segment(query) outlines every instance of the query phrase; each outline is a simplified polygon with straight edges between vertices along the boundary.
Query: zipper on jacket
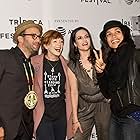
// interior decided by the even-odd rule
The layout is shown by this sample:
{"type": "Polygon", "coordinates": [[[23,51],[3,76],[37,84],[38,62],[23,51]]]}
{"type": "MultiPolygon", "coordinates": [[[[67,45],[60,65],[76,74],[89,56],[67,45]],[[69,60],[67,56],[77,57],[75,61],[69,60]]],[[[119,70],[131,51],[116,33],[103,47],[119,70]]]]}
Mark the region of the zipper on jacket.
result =
{"type": "Polygon", "coordinates": [[[118,95],[121,106],[123,107],[123,104],[120,96],[118,90],[117,91],[117,95],[118,95]]]}
{"type": "MultiPolygon", "coordinates": [[[[131,85],[132,83],[132,87],[133,93],[135,93],[134,88],[134,80],[132,80],[131,85]]],[[[134,101],[133,99],[134,104],[136,104],[135,100],[136,101],[135,99],[135,95],[133,95],[134,101]]]]}
{"type": "MultiPolygon", "coordinates": [[[[128,102],[131,103],[130,92],[129,88],[129,84],[127,82],[127,87],[128,93],[127,91],[128,97],[128,102]]],[[[133,80],[131,83],[131,84],[133,88],[133,80]]]]}

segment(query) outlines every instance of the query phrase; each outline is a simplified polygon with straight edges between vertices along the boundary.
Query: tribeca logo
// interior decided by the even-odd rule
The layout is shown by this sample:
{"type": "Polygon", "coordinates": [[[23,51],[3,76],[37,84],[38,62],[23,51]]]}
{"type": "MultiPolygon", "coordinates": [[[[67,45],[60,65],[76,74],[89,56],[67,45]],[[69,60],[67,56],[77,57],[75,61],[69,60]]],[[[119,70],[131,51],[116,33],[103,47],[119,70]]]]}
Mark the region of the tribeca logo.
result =
{"type": "Polygon", "coordinates": [[[111,4],[111,0],[80,0],[81,2],[88,3],[95,3],[96,5],[105,4],[111,4]]]}
{"type": "Polygon", "coordinates": [[[60,32],[63,36],[63,38],[66,34],[66,29],[60,26],[61,27],[58,27],[57,26],[56,31],[60,32]]]}
{"type": "Polygon", "coordinates": [[[123,0],[129,5],[130,5],[134,2],[140,2],[140,0],[123,0]]]}

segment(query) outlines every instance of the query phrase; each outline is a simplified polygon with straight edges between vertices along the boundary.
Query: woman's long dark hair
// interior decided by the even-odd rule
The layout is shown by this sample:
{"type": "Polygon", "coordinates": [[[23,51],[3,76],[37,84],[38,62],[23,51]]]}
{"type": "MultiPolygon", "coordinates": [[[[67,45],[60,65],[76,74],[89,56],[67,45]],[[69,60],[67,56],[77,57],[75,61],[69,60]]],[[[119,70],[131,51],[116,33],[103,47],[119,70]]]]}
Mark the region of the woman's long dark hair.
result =
{"type": "Polygon", "coordinates": [[[69,54],[69,60],[72,61],[74,62],[72,63],[76,63],[76,61],[80,59],[80,54],[78,48],[73,44],[77,42],[75,40],[76,34],[79,30],[84,30],[88,33],[90,40],[91,44],[90,49],[90,57],[89,55],[88,59],[93,65],[95,61],[95,56],[93,52],[93,50],[95,50],[91,36],[90,32],[85,28],[83,27],[79,27],[75,29],[74,29],[71,34],[70,38],[69,47],[70,45],[69,54]]]}

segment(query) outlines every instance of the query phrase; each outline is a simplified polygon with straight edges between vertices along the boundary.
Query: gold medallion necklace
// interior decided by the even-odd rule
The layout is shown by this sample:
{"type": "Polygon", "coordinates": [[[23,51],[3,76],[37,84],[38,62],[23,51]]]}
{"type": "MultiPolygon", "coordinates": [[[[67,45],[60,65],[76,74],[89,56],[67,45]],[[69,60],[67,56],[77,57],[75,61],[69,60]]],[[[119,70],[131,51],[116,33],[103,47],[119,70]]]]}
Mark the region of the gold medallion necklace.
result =
{"type": "MultiPolygon", "coordinates": [[[[29,109],[34,109],[36,105],[38,100],[37,95],[35,92],[34,90],[33,92],[33,85],[30,85],[29,82],[30,84],[29,80],[30,82],[29,78],[29,74],[27,70],[27,68],[24,62],[23,65],[25,71],[25,75],[27,79],[28,82],[28,87],[29,91],[24,98],[24,102],[25,106],[29,109]]],[[[27,62],[29,66],[29,70],[31,75],[32,84],[33,82],[34,79],[33,78],[33,71],[31,65],[31,63],[29,62],[27,62]]]]}

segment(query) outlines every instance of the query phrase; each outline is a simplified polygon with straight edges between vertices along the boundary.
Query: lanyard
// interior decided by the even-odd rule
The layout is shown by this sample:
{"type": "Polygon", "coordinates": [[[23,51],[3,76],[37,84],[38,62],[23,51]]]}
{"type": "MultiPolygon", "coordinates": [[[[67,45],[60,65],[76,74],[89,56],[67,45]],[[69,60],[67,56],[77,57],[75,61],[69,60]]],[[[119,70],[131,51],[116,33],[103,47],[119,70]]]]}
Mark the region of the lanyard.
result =
{"type": "MultiPolygon", "coordinates": [[[[27,65],[26,67],[25,63],[23,63],[24,68],[26,77],[27,78],[29,91],[31,91],[33,89],[33,85],[30,84],[29,75],[27,69],[27,65]]],[[[31,65],[31,63],[26,61],[28,63],[29,67],[29,69],[31,76],[32,84],[33,82],[33,73],[31,65]]]]}

